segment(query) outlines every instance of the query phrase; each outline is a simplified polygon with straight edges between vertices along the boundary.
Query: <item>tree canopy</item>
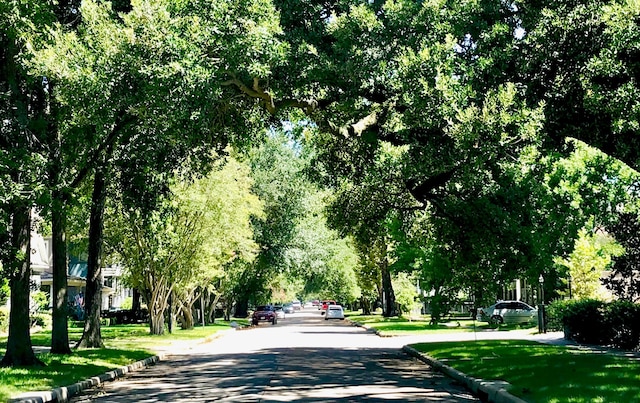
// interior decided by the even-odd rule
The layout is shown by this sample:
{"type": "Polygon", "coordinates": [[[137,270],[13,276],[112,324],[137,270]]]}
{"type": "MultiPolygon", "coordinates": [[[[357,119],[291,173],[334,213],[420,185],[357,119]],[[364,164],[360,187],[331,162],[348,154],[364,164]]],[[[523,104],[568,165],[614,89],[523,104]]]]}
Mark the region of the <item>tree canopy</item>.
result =
{"type": "MultiPolygon", "coordinates": [[[[54,241],[57,303],[54,312],[53,352],[67,352],[64,300],[67,218],[72,209],[90,205],[89,243],[92,266],[100,267],[102,228],[118,236],[134,283],[144,290],[153,313],[153,332],[162,332],[164,308],[175,284],[182,284],[182,307],[190,311],[199,292],[223,297],[243,316],[252,303],[268,302],[274,295],[316,293],[352,301],[360,294],[363,306],[383,301],[386,316],[397,312],[393,283],[402,284],[401,305],[408,310],[412,279],[429,291],[436,318],[463,289],[478,302],[494,298],[502,285],[519,277],[534,282],[544,273],[550,298],[560,295],[567,267],[577,267],[590,233],[610,227],[622,245],[633,241],[616,215],[635,210],[640,149],[640,6],[636,0],[540,1],[284,0],[140,0],[109,3],[90,0],[50,3],[31,0],[0,4],[0,228],[0,260],[15,299],[27,291],[29,209],[49,212],[54,241]],[[226,152],[233,156],[223,168],[215,160],[226,152]],[[197,253],[203,244],[210,252],[197,253]]],[[[616,260],[617,268],[635,267],[632,246],[625,245],[629,254],[616,260]]],[[[27,338],[25,321],[12,311],[13,329],[27,338]]],[[[28,347],[6,361],[34,363],[28,347]]]]}

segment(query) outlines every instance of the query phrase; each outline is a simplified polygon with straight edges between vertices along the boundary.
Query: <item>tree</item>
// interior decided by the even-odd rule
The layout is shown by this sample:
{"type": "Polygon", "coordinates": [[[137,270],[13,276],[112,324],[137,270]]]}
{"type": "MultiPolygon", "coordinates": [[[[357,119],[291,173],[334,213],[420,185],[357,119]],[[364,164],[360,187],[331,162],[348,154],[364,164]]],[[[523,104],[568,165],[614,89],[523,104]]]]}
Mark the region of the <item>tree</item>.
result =
{"type": "Polygon", "coordinates": [[[264,216],[255,217],[252,222],[255,239],[260,251],[254,263],[241,273],[234,293],[237,301],[234,316],[239,317],[246,317],[249,302],[262,303],[270,300],[272,288],[279,272],[286,268],[286,252],[296,238],[296,224],[304,212],[302,201],[306,193],[301,172],[302,164],[288,138],[282,133],[272,132],[260,146],[252,149],[249,154],[248,161],[251,167],[251,176],[254,181],[253,192],[264,202],[264,216]]]}
{"type": "Polygon", "coordinates": [[[34,354],[31,343],[29,309],[30,277],[30,241],[32,208],[42,196],[42,180],[45,169],[44,151],[40,146],[39,139],[43,138],[48,128],[46,117],[46,81],[29,76],[22,62],[29,56],[25,54],[26,42],[35,39],[31,37],[30,23],[35,20],[44,25],[48,25],[50,15],[40,7],[44,4],[35,1],[23,3],[10,2],[0,7],[0,131],[0,185],[3,195],[0,201],[0,220],[2,224],[0,234],[0,250],[1,272],[9,279],[11,307],[7,351],[0,362],[0,366],[34,366],[43,364],[34,354]]]}
{"type": "Polygon", "coordinates": [[[526,86],[528,104],[544,105],[545,120],[543,130],[550,143],[563,144],[565,137],[574,137],[637,169],[640,150],[637,146],[638,130],[638,54],[637,44],[640,37],[640,28],[637,23],[640,11],[634,2],[598,1],[575,2],[561,1],[543,7],[533,3],[518,8],[517,14],[520,18],[524,36],[515,60],[516,71],[520,74],[519,82],[526,86]]]}
{"type": "Polygon", "coordinates": [[[613,266],[610,275],[604,281],[605,286],[618,298],[634,302],[640,301],[640,271],[638,265],[640,261],[640,239],[638,236],[640,228],[640,222],[636,212],[622,212],[617,216],[619,217],[617,223],[609,228],[609,232],[624,249],[624,253],[613,258],[613,266]]]}
{"type": "Polygon", "coordinates": [[[393,286],[396,293],[396,298],[399,308],[399,315],[407,314],[411,314],[413,310],[420,306],[420,302],[418,300],[418,290],[416,286],[416,279],[406,273],[398,273],[393,280],[394,286],[393,286]]]}
{"type": "Polygon", "coordinates": [[[181,213],[199,214],[196,242],[191,247],[197,252],[193,257],[192,274],[174,290],[181,304],[184,315],[182,324],[183,328],[193,328],[193,318],[190,317],[194,303],[202,297],[204,293],[214,294],[213,310],[224,291],[221,286],[227,270],[239,261],[249,264],[254,260],[258,248],[253,239],[251,219],[262,216],[262,204],[256,195],[251,193],[252,182],[248,165],[239,162],[231,156],[218,163],[206,177],[196,179],[193,183],[185,182],[177,184],[174,189],[175,203],[181,213]]]}
{"type": "MultiPolygon", "coordinates": [[[[232,108],[221,85],[230,75],[243,74],[246,69],[261,77],[269,76],[269,64],[280,57],[281,50],[272,36],[277,29],[272,9],[268,3],[259,0],[254,2],[220,2],[214,7],[203,7],[198,0],[182,4],[160,1],[136,4],[132,7],[124,7],[125,14],[116,15],[107,5],[84,1],[82,7],[82,23],[77,33],[57,32],[56,46],[45,50],[45,69],[58,81],[60,102],[71,116],[65,133],[97,133],[86,144],[90,148],[83,154],[92,157],[78,172],[86,174],[92,170],[108,169],[114,153],[127,156],[120,166],[136,161],[153,170],[170,172],[190,157],[198,165],[195,156],[210,154],[194,152],[200,148],[211,147],[221,149],[232,139],[239,143],[250,136],[242,137],[239,122],[246,122],[250,128],[252,119],[249,112],[240,119],[240,113],[251,110],[251,104],[238,100],[232,108]],[[225,17],[230,13],[241,19],[242,24],[231,24],[225,17]],[[230,35],[209,35],[210,30],[230,35]],[[234,133],[229,128],[236,125],[234,133]],[[133,149],[139,153],[128,154],[133,149]]],[[[99,305],[90,303],[85,337],[90,337],[89,344],[100,344],[96,330],[99,325],[99,305]]],[[[151,202],[167,188],[164,176],[151,174],[157,185],[142,192],[148,197],[138,201],[151,202]]],[[[99,267],[93,267],[100,258],[91,258],[88,277],[97,286],[88,288],[91,292],[99,287],[99,267]]],[[[83,178],[79,175],[67,183],[76,184],[83,178]]],[[[89,245],[100,245],[100,239],[93,239],[89,245]]],[[[53,342],[59,339],[54,328],[53,342]]],[[[92,231],[93,236],[98,236],[99,231],[92,231]]],[[[141,171],[138,164],[133,172],[141,171]]],[[[99,228],[97,221],[91,228],[99,228]]],[[[133,178],[145,177],[144,173],[133,178]]]]}
{"type": "Polygon", "coordinates": [[[601,289],[601,280],[604,271],[610,268],[613,256],[621,254],[621,247],[615,247],[611,238],[602,234],[593,234],[589,233],[585,230],[581,230],[578,238],[575,243],[575,248],[568,258],[564,259],[557,259],[556,263],[567,268],[570,281],[568,285],[570,288],[569,293],[573,298],[582,299],[604,299],[605,296],[601,289]]]}
{"type": "Polygon", "coordinates": [[[319,295],[323,298],[331,298],[346,304],[356,301],[360,295],[360,290],[356,283],[355,270],[357,266],[357,255],[350,239],[340,237],[337,231],[328,228],[325,212],[325,201],[329,197],[328,192],[322,191],[305,179],[303,186],[307,187],[308,191],[302,201],[304,213],[299,218],[296,224],[296,237],[286,251],[286,270],[282,275],[295,284],[293,295],[319,295]]]}

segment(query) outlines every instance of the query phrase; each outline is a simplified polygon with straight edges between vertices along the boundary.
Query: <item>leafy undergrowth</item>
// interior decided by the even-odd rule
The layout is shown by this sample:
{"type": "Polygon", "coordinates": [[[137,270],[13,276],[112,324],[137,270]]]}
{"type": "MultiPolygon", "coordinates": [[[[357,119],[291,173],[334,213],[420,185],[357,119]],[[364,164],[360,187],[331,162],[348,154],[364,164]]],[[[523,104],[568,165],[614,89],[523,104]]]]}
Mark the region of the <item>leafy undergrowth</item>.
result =
{"type": "Polygon", "coordinates": [[[508,382],[512,385],[510,393],[527,401],[539,403],[635,402],[640,401],[640,369],[638,358],[615,355],[584,349],[547,345],[529,341],[500,341],[422,343],[411,346],[470,376],[487,380],[500,380],[508,382]]]}
{"type": "MultiPolygon", "coordinates": [[[[170,346],[173,342],[204,339],[213,335],[219,331],[229,329],[229,323],[223,322],[214,325],[200,326],[190,330],[177,329],[172,333],[159,336],[150,335],[148,325],[122,325],[101,327],[101,334],[105,345],[104,349],[84,349],[74,350],[72,355],[54,355],[47,353],[36,354],[47,366],[39,368],[0,368],[0,401],[6,401],[10,398],[22,393],[32,391],[49,390],[56,387],[65,386],[103,373],[109,370],[130,364],[145,358],[155,355],[158,348],[170,346]]],[[[51,331],[42,331],[32,335],[32,342],[35,352],[51,344],[51,331]]],[[[82,329],[70,327],[68,332],[72,347],[81,336],[82,329]]],[[[0,356],[5,354],[7,338],[0,339],[0,356]]]]}

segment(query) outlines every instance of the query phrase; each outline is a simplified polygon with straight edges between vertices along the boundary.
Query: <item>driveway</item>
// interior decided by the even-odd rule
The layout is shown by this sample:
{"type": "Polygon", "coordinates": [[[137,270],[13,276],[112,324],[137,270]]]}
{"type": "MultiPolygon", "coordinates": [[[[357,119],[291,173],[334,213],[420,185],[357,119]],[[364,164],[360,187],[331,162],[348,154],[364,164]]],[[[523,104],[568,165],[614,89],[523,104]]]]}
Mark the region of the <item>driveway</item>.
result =
{"type": "Polygon", "coordinates": [[[277,325],[263,324],[251,329],[234,331],[216,340],[176,352],[156,365],[77,396],[71,401],[122,402],[202,402],[206,401],[235,402],[331,402],[335,401],[356,402],[474,402],[478,401],[461,386],[445,376],[401,352],[401,342],[393,338],[381,338],[364,329],[352,326],[346,321],[325,321],[317,309],[307,308],[279,321],[277,325]]]}

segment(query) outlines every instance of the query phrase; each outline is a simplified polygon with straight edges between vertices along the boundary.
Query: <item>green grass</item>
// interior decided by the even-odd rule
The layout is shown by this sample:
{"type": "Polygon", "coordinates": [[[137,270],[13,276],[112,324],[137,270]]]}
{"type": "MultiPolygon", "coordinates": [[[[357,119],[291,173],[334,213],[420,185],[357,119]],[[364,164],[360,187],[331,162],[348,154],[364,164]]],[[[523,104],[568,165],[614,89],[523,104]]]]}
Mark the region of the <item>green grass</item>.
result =
{"type": "MultiPolygon", "coordinates": [[[[159,336],[150,335],[148,325],[122,325],[101,327],[101,332],[105,346],[103,349],[90,349],[74,350],[72,355],[54,355],[46,353],[37,355],[47,366],[40,368],[0,368],[0,401],[5,401],[21,393],[32,391],[49,390],[56,387],[69,385],[76,382],[134,362],[155,355],[158,348],[165,347],[180,341],[205,339],[219,331],[229,329],[229,323],[221,322],[214,325],[198,326],[190,330],[176,329],[173,333],[159,336]]],[[[37,346],[49,346],[51,342],[51,331],[42,331],[32,335],[32,345],[37,346]]],[[[72,347],[82,334],[82,328],[69,327],[69,336],[72,347]]],[[[6,349],[7,337],[0,337],[0,356],[4,355],[6,349]]],[[[243,325],[242,320],[235,321],[243,325]]]]}
{"type": "Polygon", "coordinates": [[[500,380],[509,382],[512,386],[509,392],[530,402],[542,403],[633,402],[640,401],[640,366],[637,358],[630,358],[560,346],[547,345],[529,341],[479,341],[475,342],[464,342],[424,343],[413,345],[418,351],[423,352],[468,375],[487,380],[500,380]]]}
{"type": "MultiPolygon", "coordinates": [[[[437,324],[430,324],[430,318],[425,316],[415,319],[411,319],[403,317],[397,317],[385,318],[378,314],[370,315],[347,314],[348,318],[352,321],[368,327],[378,330],[381,335],[389,336],[419,334],[445,333],[458,332],[468,332],[494,330],[488,323],[482,322],[477,322],[470,319],[463,318],[444,321],[437,324]]],[[[531,329],[532,332],[536,331],[535,325],[521,327],[516,325],[502,325],[496,330],[503,331],[507,331],[517,329],[531,329]]]]}

